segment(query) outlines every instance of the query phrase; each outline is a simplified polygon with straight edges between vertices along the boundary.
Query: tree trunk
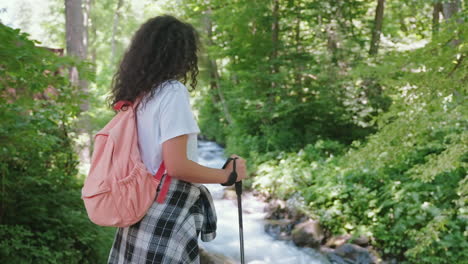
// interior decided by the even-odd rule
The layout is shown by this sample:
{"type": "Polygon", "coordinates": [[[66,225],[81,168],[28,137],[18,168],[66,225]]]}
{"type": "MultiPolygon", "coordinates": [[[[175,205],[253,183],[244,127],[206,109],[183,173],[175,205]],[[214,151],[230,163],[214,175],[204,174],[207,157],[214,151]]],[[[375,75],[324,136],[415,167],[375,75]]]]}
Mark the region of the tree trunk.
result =
{"type": "MultiPolygon", "coordinates": [[[[297,15],[296,19],[295,32],[295,36],[296,54],[298,55],[304,52],[301,46],[301,33],[300,26],[301,20],[300,13],[299,9],[296,9],[296,15],[297,15]]],[[[304,69],[302,60],[301,59],[301,63],[297,64],[296,63],[295,72],[295,86],[301,89],[299,90],[302,91],[301,84],[302,86],[302,73],[304,69]]]]}
{"type": "Polygon", "coordinates": [[[114,18],[112,31],[111,44],[111,59],[113,63],[111,64],[115,65],[116,61],[116,42],[117,28],[119,23],[120,17],[120,10],[123,4],[123,0],[118,0],[117,6],[115,11],[114,14],[114,18]]]}
{"type": "Polygon", "coordinates": [[[375,13],[374,27],[372,33],[372,38],[371,40],[369,53],[370,55],[374,55],[378,53],[380,38],[383,22],[384,10],[385,0],[377,0],[377,5],[375,13]]]}
{"type": "MultiPolygon", "coordinates": [[[[86,10],[85,15],[87,19],[86,20],[87,41],[88,57],[95,65],[96,62],[96,43],[97,35],[96,18],[95,14],[91,12],[95,3],[95,0],[86,0],[85,4],[86,10]]],[[[95,67],[94,69],[94,73],[96,71],[95,67]]]]}
{"type": "MultiPolygon", "coordinates": [[[[87,36],[84,22],[84,18],[81,0],[65,0],[66,40],[66,49],[67,55],[71,56],[75,56],[85,61],[87,54],[87,43],[86,36],[87,36]]],[[[80,80],[78,72],[75,66],[70,69],[70,76],[71,82],[75,85],[79,85],[85,94],[89,93],[88,92],[87,82],[83,80],[80,80]]],[[[83,111],[87,111],[89,108],[89,104],[87,101],[80,104],[80,109],[83,111]]]]}
{"type": "MultiPolygon", "coordinates": [[[[279,71],[279,63],[276,61],[278,56],[279,36],[279,0],[273,0],[272,17],[271,31],[272,31],[271,39],[272,43],[272,49],[270,53],[270,60],[269,62],[271,66],[270,68],[270,72],[273,78],[275,78],[279,71]]],[[[270,80],[270,89],[267,90],[265,94],[266,96],[266,105],[265,113],[272,113],[274,108],[275,102],[275,94],[279,91],[276,91],[277,86],[277,82],[274,80],[270,80]]],[[[270,119],[262,119],[262,122],[267,126],[270,120],[270,119]]]]}
{"type": "Polygon", "coordinates": [[[442,13],[443,9],[442,3],[438,2],[437,2],[433,4],[433,8],[432,25],[432,35],[434,36],[438,33],[440,24],[440,13],[442,13]]]}
{"type": "Polygon", "coordinates": [[[88,54],[89,40],[89,36],[90,18],[91,4],[92,0],[83,0],[83,17],[84,33],[85,37],[84,38],[84,45],[86,48],[86,57],[88,54]]]}
{"type": "MultiPolygon", "coordinates": [[[[88,0],[85,0],[86,8],[85,10],[83,9],[82,0],[65,0],[65,15],[66,37],[66,49],[67,55],[77,57],[82,60],[86,60],[87,54],[87,45],[88,43],[87,38],[88,36],[86,27],[88,20],[89,10],[88,0]]],[[[92,154],[90,149],[91,143],[90,121],[89,121],[88,116],[81,117],[77,126],[78,133],[88,135],[88,142],[82,146],[76,146],[81,160],[83,162],[89,162],[92,154]]],[[[88,85],[87,81],[80,78],[79,73],[76,67],[72,67],[70,70],[70,79],[73,84],[79,86],[86,96],[88,93],[88,85]]],[[[83,113],[89,110],[89,101],[86,100],[80,103],[80,109],[83,113]]]]}
{"type": "MultiPolygon", "coordinates": [[[[209,70],[210,84],[211,91],[215,91],[218,96],[223,109],[224,115],[228,123],[228,124],[232,124],[233,120],[231,116],[223,94],[221,90],[220,81],[217,64],[215,59],[212,59],[208,54],[207,57],[208,65],[209,70]]],[[[210,9],[206,12],[205,21],[205,27],[207,35],[207,42],[208,46],[213,46],[212,34],[212,28],[211,11],[210,9]]],[[[216,102],[216,97],[212,99],[216,102]]]]}
{"type": "Polygon", "coordinates": [[[443,11],[444,18],[445,20],[449,20],[453,15],[459,12],[460,8],[460,0],[452,0],[448,2],[445,2],[442,4],[443,8],[442,13],[443,11]]]}
{"type": "MultiPolygon", "coordinates": [[[[279,70],[278,62],[274,61],[276,60],[278,55],[279,33],[279,0],[274,0],[272,15],[273,20],[272,27],[272,43],[271,62],[273,66],[272,67],[272,74],[276,74],[280,71],[279,70]]],[[[276,87],[276,83],[273,81],[271,84],[271,88],[273,89],[276,87]]]]}
{"type": "MultiPolygon", "coordinates": [[[[271,31],[272,31],[271,39],[272,43],[272,48],[270,52],[269,62],[270,64],[270,73],[274,79],[279,71],[279,63],[276,61],[278,56],[279,36],[279,0],[273,0],[272,17],[271,31]]],[[[266,99],[266,106],[265,113],[273,113],[275,104],[275,94],[279,91],[276,91],[277,86],[277,82],[274,80],[270,80],[270,89],[267,89],[265,93],[266,99]]],[[[262,120],[263,124],[268,126],[271,119],[263,118],[262,120]]]]}
{"type": "Polygon", "coordinates": [[[338,54],[337,56],[338,50],[338,38],[337,33],[338,29],[338,25],[337,21],[334,19],[326,26],[327,48],[328,50],[331,54],[332,58],[332,62],[336,65],[338,64],[338,54]]]}
{"type": "Polygon", "coordinates": [[[66,49],[67,55],[77,56],[81,59],[86,59],[86,34],[85,29],[84,18],[81,0],[65,0],[66,29],[66,49]]]}
{"type": "MultiPolygon", "coordinates": [[[[444,2],[442,5],[442,11],[444,16],[444,20],[447,21],[451,19],[455,14],[459,12],[461,8],[460,9],[461,5],[460,0],[452,0],[449,2],[444,2]]],[[[461,41],[459,40],[461,39],[454,39],[449,43],[454,47],[459,45],[461,41]]],[[[463,23],[462,17],[457,20],[457,23],[463,23]]]]}

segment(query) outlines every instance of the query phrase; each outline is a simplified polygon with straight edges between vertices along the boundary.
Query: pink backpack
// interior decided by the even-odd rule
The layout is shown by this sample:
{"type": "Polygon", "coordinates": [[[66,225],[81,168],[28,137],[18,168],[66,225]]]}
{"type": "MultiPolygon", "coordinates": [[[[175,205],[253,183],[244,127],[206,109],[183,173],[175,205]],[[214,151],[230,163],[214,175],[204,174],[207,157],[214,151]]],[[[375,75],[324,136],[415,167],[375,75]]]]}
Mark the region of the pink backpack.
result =
{"type": "MultiPolygon", "coordinates": [[[[103,226],[126,227],[138,222],[145,214],[155,199],[158,187],[165,172],[164,162],[162,162],[157,172],[154,176],[147,170],[141,158],[137,138],[136,109],[142,97],[138,97],[134,103],[127,101],[119,101],[114,105],[114,109],[119,111],[107,125],[94,136],[94,148],[91,160],[91,167],[82,189],[82,197],[90,220],[95,224],[103,226]],[[123,110],[122,106],[127,106],[127,110],[123,110]]],[[[168,174],[157,199],[157,203],[163,203],[170,184],[171,178],[168,174]]]]}

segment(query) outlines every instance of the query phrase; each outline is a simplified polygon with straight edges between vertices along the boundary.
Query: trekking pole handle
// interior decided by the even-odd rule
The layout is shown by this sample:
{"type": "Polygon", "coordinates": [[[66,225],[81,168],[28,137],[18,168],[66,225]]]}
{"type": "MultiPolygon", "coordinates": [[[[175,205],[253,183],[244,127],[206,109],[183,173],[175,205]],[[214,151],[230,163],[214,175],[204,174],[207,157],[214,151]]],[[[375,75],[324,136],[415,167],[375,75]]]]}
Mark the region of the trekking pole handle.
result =
{"type": "Polygon", "coordinates": [[[242,193],[242,181],[239,181],[235,183],[235,187],[236,193],[237,195],[241,195],[242,193]]]}
{"type": "Polygon", "coordinates": [[[228,158],[224,165],[223,165],[222,169],[225,169],[227,165],[228,165],[230,161],[233,161],[233,170],[230,174],[227,181],[225,183],[221,183],[222,186],[229,186],[235,184],[237,180],[238,174],[237,176],[236,167],[236,159],[239,159],[236,157],[232,158],[228,158]]]}

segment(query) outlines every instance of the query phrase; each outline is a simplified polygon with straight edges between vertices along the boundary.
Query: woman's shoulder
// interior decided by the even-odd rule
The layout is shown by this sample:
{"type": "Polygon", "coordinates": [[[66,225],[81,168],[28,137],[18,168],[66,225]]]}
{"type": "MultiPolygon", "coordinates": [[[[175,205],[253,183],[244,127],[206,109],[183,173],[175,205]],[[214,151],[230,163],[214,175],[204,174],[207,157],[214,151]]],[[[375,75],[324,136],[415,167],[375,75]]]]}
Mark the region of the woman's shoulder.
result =
{"type": "Polygon", "coordinates": [[[184,84],[177,80],[170,80],[162,83],[157,89],[151,97],[151,93],[147,93],[143,98],[143,100],[146,104],[145,105],[150,107],[154,109],[159,108],[160,104],[164,105],[170,102],[185,102],[188,98],[188,89],[184,84]]]}
{"type": "Polygon", "coordinates": [[[155,99],[160,101],[163,105],[171,103],[175,103],[177,104],[182,103],[189,100],[189,95],[188,90],[184,84],[176,80],[171,80],[164,83],[163,83],[159,90],[157,96],[156,94],[155,99]]]}
{"type": "Polygon", "coordinates": [[[184,94],[189,91],[188,90],[184,84],[177,80],[169,80],[160,84],[157,88],[153,93],[149,92],[148,92],[144,97],[148,104],[156,104],[169,98],[174,96],[178,96],[175,94],[184,94]]]}
{"type": "Polygon", "coordinates": [[[168,80],[161,84],[161,85],[159,88],[160,92],[164,93],[177,92],[184,92],[188,91],[186,86],[184,84],[177,80],[168,80]]]}

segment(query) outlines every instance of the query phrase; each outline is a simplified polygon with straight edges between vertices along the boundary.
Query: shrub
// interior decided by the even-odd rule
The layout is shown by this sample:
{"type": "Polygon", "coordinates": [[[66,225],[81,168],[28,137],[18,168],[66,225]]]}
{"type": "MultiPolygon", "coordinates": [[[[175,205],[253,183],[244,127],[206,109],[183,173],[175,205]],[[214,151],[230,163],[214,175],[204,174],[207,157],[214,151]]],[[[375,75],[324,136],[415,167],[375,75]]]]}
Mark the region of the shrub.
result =
{"type": "MultiPolygon", "coordinates": [[[[384,63],[375,67],[370,63],[355,70],[360,73],[357,78],[365,78],[366,72],[387,88],[386,92],[393,102],[388,111],[377,118],[378,131],[361,142],[355,141],[346,153],[332,158],[317,147],[323,144],[309,145],[297,154],[283,155],[259,165],[255,186],[286,199],[299,190],[311,215],[319,219],[326,228],[335,234],[348,233],[372,236],[372,243],[385,257],[398,259],[398,263],[461,263],[468,258],[466,235],[468,179],[466,170],[468,158],[467,144],[468,140],[466,110],[463,104],[468,76],[468,68],[464,66],[462,54],[466,54],[468,46],[464,44],[454,47],[449,41],[454,38],[467,39],[467,32],[460,29],[466,24],[446,24],[447,29],[425,47],[411,51],[393,53],[380,60],[384,63]]],[[[331,150],[342,149],[328,141],[331,150]]]]}
{"type": "Polygon", "coordinates": [[[103,263],[107,257],[107,249],[112,241],[112,230],[98,227],[89,221],[80,197],[82,184],[77,178],[77,156],[74,151],[71,137],[72,129],[70,123],[78,116],[79,100],[83,97],[60,72],[71,66],[79,67],[82,77],[86,77],[86,66],[66,57],[59,57],[44,48],[36,47],[33,41],[28,40],[27,35],[0,24],[0,58],[0,119],[2,123],[0,129],[0,172],[2,184],[0,211],[0,263],[103,263]],[[48,87],[53,87],[55,91],[44,95],[44,90],[48,87]]]}

